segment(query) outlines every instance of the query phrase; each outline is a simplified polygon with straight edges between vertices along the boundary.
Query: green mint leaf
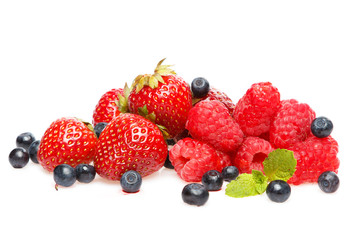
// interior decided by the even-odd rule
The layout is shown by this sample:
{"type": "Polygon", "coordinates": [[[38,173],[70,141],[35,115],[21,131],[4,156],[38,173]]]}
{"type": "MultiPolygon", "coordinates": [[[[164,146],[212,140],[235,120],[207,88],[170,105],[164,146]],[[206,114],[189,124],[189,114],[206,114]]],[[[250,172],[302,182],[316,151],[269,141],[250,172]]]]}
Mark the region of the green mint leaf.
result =
{"type": "Polygon", "coordinates": [[[294,174],[297,162],[292,151],[284,149],[277,149],[269,153],[267,158],[263,161],[264,171],[265,175],[268,177],[269,181],[280,180],[286,181],[290,179],[293,175],[294,174]]]}
{"type": "Polygon", "coordinates": [[[225,190],[225,194],[231,197],[239,198],[258,195],[263,193],[266,189],[267,185],[267,177],[263,175],[260,171],[253,170],[251,174],[247,174],[245,173],[240,175],[234,180],[230,182],[227,186],[225,190]]]}
{"type": "Polygon", "coordinates": [[[244,174],[239,175],[236,179],[230,182],[227,186],[225,190],[225,194],[231,197],[240,198],[248,196],[253,196],[258,194],[255,188],[255,184],[252,177],[252,174],[248,174],[244,173],[244,174]]]}
{"type": "Polygon", "coordinates": [[[261,171],[253,170],[252,169],[252,173],[255,184],[255,188],[258,193],[261,194],[265,192],[268,184],[268,177],[265,176],[261,171]]]}

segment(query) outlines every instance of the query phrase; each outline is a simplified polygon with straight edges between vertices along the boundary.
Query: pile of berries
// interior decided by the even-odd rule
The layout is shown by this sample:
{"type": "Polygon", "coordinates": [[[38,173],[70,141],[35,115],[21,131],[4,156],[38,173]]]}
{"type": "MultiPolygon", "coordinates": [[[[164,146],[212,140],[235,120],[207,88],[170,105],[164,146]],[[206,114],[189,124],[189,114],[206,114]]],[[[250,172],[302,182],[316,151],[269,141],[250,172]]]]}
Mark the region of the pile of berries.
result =
{"type": "Polygon", "coordinates": [[[324,117],[316,117],[315,111],[308,105],[294,99],[282,100],[277,88],[269,82],[254,83],[235,105],[225,93],[213,87],[205,78],[195,78],[190,85],[174,72],[169,65],[163,65],[164,58],[158,64],[153,74],[138,75],[129,87],[111,89],[101,97],[94,111],[92,124],[73,117],[64,117],[54,121],[39,141],[30,133],[21,134],[16,140],[17,146],[9,155],[10,164],[16,168],[22,168],[31,160],[54,174],[55,185],[67,187],[74,184],[76,180],[88,183],[94,179],[96,174],[110,180],[119,181],[125,192],[138,192],[143,178],[157,171],[163,167],[173,168],[181,179],[191,183],[185,186],[182,193],[183,200],[187,203],[201,206],[209,199],[209,191],[221,190],[224,181],[234,181],[240,174],[250,174],[253,170],[264,171],[263,162],[273,150],[281,148],[292,151],[297,162],[295,174],[286,182],[279,180],[271,182],[268,186],[266,192],[270,199],[277,202],[286,201],[290,194],[290,184],[297,185],[308,182],[318,182],[321,189],[326,192],[335,192],[340,184],[336,174],[339,167],[338,144],[331,136],[333,125],[331,121],[324,117]]]}

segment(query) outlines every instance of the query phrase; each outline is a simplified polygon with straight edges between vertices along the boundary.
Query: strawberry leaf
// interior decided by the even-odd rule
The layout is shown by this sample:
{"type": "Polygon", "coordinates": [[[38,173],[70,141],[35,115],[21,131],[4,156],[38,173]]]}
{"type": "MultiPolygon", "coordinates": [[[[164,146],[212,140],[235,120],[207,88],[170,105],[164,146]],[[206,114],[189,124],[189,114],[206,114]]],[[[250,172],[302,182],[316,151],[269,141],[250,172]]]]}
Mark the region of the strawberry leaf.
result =
{"type": "Polygon", "coordinates": [[[150,76],[149,82],[149,86],[153,89],[158,87],[158,82],[154,75],[150,76]]]}
{"type": "Polygon", "coordinates": [[[147,76],[143,75],[138,82],[136,86],[136,93],[138,93],[145,85],[147,78],[147,76]]]}
{"type": "Polygon", "coordinates": [[[158,64],[154,72],[155,73],[157,73],[161,75],[169,75],[171,74],[176,75],[175,71],[169,68],[173,66],[174,65],[162,65],[162,64],[166,58],[165,58],[161,60],[158,64]]]}
{"type": "Polygon", "coordinates": [[[90,131],[94,132],[95,135],[95,132],[92,124],[91,123],[84,120],[80,118],[75,117],[77,118],[76,119],[83,123],[90,131]]]}
{"type": "Polygon", "coordinates": [[[128,98],[130,94],[130,90],[126,82],[123,90],[124,94],[124,96],[118,93],[118,101],[116,101],[116,104],[120,112],[125,113],[129,112],[128,107],[128,98]]]}
{"type": "Polygon", "coordinates": [[[147,107],[147,105],[142,106],[144,107],[139,107],[138,110],[138,114],[149,120],[154,123],[155,123],[156,117],[155,113],[153,112],[149,114],[147,107]]]}
{"type": "Polygon", "coordinates": [[[148,74],[142,75],[138,75],[134,80],[131,86],[131,90],[135,89],[136,93],[139,93],[144,86],[148,86],[154,89],[158,87],[158,83],[160,82],[164,84],[166,84],[161,76],[165,75],[169,75],[171,74],[176,75],[175,71],[169,68],[173,65],[162,65],[162,63],[165,59],[164,57],[158,64],[152,75],[148,74]]]}
{"type": "Polygon", "coordinates": [[[158,128],[159,128],[162,133],[165,140],[170,138],[170,134],[168,132],[167,128],[161,125],[157,124],[156,124],[158,128]]]}
{"type": "Polygon", "coordinates": [[[155,77],[157,81],[162,83],[165,84],[164,80],[163,79],[159,73],[155,73],[153,76],[155,77]]]}

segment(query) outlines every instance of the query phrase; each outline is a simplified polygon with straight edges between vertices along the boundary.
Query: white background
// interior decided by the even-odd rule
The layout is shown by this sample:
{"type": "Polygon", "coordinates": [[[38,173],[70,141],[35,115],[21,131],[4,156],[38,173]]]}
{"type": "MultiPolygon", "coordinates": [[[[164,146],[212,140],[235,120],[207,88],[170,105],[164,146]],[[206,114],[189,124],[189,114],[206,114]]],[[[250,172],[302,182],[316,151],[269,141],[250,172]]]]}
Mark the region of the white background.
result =
{"type": "Polygon", "coordinates": [[[1,239],[111,239],[130,237],[134,239],[216,239],[320,239],[337,239],[348,235],[358,239],[359,193],[359,99],[357,83],[360,78],[360,10],[358,1],[193,1],[12,1],[0,2],[0,36],[1,124],[0,199],[1,239]],[[281,205],[271,202],[265,195],[240,199],[227,197],[223,191],[210,193],[209,201],[202,207],[189,206],[182,202],[181,191],[186,183],[179,179],[174,171],[164,169],[144,179],[141,191],[137,194],[127,195],[122,192],[119,184],[97,178],[90,184],[76,183],[73,187],[55,190],[52,175],[31,162],[23,169],[13,169],[8,162],[8,155],[15,146],[15,139],[19,133],[30,131],[39,139],[53,120],[65,116],[75,116],[91,121],[93,109],[101,95],[112,88],[123,87],[125,82],[130,83],[139,74],[152,72],[158,61],[167,56],[166,64],[175,64],[174,69],[188,82],[199,76],[206,77],[212,85],[224,91],[236,102],[254,82],[270,81],[279,89],[282,99],[294,98],[309,105],[320,115],[328,116],[335,125],[333,136],[339,143],[341,165],[339,171],[341,186],[335,194],[323,194],[316,184],[293,186],[290,199],[281,205]]]}

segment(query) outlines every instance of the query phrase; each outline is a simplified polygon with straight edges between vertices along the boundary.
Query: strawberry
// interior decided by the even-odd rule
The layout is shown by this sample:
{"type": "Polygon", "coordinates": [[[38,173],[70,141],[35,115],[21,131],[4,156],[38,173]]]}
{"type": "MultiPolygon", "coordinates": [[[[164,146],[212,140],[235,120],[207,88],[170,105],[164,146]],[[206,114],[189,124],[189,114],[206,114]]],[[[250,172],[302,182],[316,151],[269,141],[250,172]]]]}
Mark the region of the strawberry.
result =
{"type": "Polygon", "coordinates": [[[109,123],[100,136],[96,149],[94,164],[96,172],[103,177],[112,180],[119,180],[124,173],[129,170],[134,170],[140,173],[142,177],[149,175],[158,170],[164,165],[167,155],[167,145],[161,132],[155,124],[141,116],[129,113],[124,113],[115,118],[109,123]]]}
{"type": "Polygon", "coordinates": [[[192,102],[190,86],[180,77],[176,75],[176,74],[173,70],[169,69],[170,65],[161,65],[165,58],[158,63],[153,75],[139,75],[134,81],[128,93],[126,93],[128,107],[131,113],[143,115],[150,115],[154,122],[166,128],[170,136],[168,137],[174,137],[178,134],[182,133],[185,129],[185,124],[188,114],[188,113],[192,106],[192,102]]]}
{"type": "Polygon", "coordinates": [[[95,153],[97,138],[93,131],[91,125],[76,118],[60,118],[52,123],[43,136],[40,143],[37,157],[40,164],[47,170],[51,172],[53,171],[55,167],[61,164],[67,164],[74,167],[82,163],[88,164],[92,161],[95,153]]]}
{"type": "Polygon", "coordinates": [[[101,122],[109,123],[113,118],[117,116],[121,113],[119,103],[119,95],[124,97],[124,94],[123,89],[119,88],[115,89],[112,89],[107,92],[104,94],[102,96],[98,102],[93,113],[93,124],[94,126],[101,122]]]}

